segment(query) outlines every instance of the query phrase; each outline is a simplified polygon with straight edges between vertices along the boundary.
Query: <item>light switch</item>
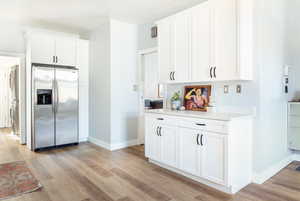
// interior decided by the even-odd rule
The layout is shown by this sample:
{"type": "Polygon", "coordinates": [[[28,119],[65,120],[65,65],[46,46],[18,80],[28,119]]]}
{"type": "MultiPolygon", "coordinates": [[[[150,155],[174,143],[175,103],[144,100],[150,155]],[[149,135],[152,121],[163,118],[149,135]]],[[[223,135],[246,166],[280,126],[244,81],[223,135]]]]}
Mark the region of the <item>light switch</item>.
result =
{"type": "Polygon", "coordinates": [[[236,93],[237,93],[241,94],[242,90],[242,86],[241,85],[237,85],[236,89],[236,93]]]}
{"type": "Polygon", "coordinates": [[[229,92],[229,85],[224,85],[224,94],[228,94],[229,92]]]}

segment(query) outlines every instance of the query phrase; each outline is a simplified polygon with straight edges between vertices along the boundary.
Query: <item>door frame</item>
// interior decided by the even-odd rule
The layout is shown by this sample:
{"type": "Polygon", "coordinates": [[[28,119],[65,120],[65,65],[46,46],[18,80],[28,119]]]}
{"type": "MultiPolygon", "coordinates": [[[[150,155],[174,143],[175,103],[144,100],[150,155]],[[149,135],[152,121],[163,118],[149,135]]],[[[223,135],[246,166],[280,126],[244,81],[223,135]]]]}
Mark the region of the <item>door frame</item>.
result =
{"type": "Polygon", "coordinates": [[[158,48],[156,47],[152,48],[150,48],[138,51],[138,82],[139,90],[138,88],[139,100],[139,108],[138,125],[138,129],[137,144],[142,145],[140,144],[144,144],[145,134],[144,114],[144,87],[143,74],[144,72],[143,67],[144,69],[143,61],[143,57],[148,54],[152,54],[153,53],[158,52],[158,48]]]}
{"type": "Polygon", "coordinates": [[[20,61],[20,65],[18,69],[19,73],[19,119],[20,139],[20,144],[26,144],[26,65],[25,54],[21,53],[9,52],[4,51],[0,51],[0,56],[13,57],[18,58],[20,61]]]}

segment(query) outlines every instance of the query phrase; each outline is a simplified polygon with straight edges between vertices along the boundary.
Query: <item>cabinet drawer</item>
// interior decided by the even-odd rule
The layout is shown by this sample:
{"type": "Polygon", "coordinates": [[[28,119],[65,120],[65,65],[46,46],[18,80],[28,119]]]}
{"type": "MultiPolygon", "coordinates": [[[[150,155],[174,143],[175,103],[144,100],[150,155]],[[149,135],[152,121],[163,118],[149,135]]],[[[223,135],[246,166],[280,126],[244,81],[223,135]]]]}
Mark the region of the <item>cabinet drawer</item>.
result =
{"type": "Polygon", "coordinates": [[[220,133],[224,133],[224,134],[228,133],[228,127],[226,122],[222,121],[211,120],[199,119],[181,119],[179,122],[179,126],[181,127],[202,130],[206,131],[210,131],[220,133]]]}
{"type": "Polygon", "coordinates": [[[163,115],[157,114],[150,114],[146,115],[154,119],[155,122],[161,124],[173,126],[178,126],[178,119],[174,117],[170,116],[163,115]]]}

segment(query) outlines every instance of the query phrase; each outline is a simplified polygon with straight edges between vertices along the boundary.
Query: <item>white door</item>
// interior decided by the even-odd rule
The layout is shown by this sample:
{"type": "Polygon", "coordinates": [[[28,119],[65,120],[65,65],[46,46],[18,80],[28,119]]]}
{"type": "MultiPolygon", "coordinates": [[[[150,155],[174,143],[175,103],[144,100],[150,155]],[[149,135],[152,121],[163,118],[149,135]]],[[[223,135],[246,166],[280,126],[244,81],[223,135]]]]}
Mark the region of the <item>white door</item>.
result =
{"type": "Polygon", "coordinates": [[[158,50],[159,72],[159,78],[160,82],[164,83],[165,82],[172,81],[172,73],[175,69],[174,64],[174,50],[173,52],[174,46],[173,38],[174,36],[174,29],[173,18],[166,18],[166,19],[159,21],[157,25],[158,25],[158,50]]]}
{"type": "Polygon", "coordinates": [[[69,66],[76,66],[76,61],[77,43],[77,39],[73,37],[67,37],[59,36],[61,37],[56,37],[56,43],[55,41],[56,51],[57,60],[56,64],[58,65],[69,66]]]}
{"type": "Polygon", "coordinates": [[[237,71],[237,6],[236,0],[212,0],[213,6],[213,11],[212,20],[213,24],[212,31],[214,37],[213,41],[214,63],[213,75],[216,80],[227,80],[234,79],[236,75],[237,71]]]}
{"type": "Polygon", "coordinates": [[[227,185],[227,162],[226,164],[227,158],[227,136],[222,135],[209,132],[205,132],[203,136],[202,143],[203,145],[201,146],[202,150],[201,171],[201,176],[213,182],[224,185],[227,185]]]}
{"type": "Polygon", "coordinates": [[[162,145],[161,154],[162,152],[161,162],[172,167],[177,167],[177,160],[176,156],[177,146],[176,142],[177,136],[177,127],[173,127],[164,125],[161,125],[161,129],[159,131],[160,136],[161,134],[162,145]]]}
{"type": "Polygon", "coordinates": [[[192,67],[191,71],[192,75],[192,81],[210,81],[212,77],[211,73],[211,67],[212,69],[211,62],[212,58],[211,57],[211,39],[212,41],[211,32],[211,6],[210,0],[206,2],[202,3],[196,7],[192,11],[192,50],[192,67]]]}
{"type": "Polygon", "coordinates": [[[178,143],[179,141],[179,168],[184,171],[191,174],[198,176],[200,173],[200,165],[199,167],[201,153],[199,141],[199,137],[202,133],[198,130],[191,129],[185,128],[180,128],[179,138],[178,143]]]}
{"type": "Polygon", "coordinates": [[[31,52],[31,59],[32,63],[45,64],[54,64],[55,48],[55,38],[52,36],[45,34],[35,34],[30,37],[31,52]]]}
{"type": "Polygon", "coordinates": [[[145,148],[145,153],[146,157],[159,162],[161,159],[161,138],[158,133],[159,131],[159,126],[156,122],[155,118],[147,117],[146,115],[145,119],[146,131],[145,148]]]}
{"type": "Polygon", "coordinates": [[[174,36],[175,50],[174,48],[175,54],[175,71],[172,76],[173,76],[174,81],[188,81],[190,78],[190,38],[191,40],[190,34],[191,20],[191,16],[189,11],[185,11],[176,15],[174,18],[174,36]]]}
{"type": "Polygon", "coordinates": [[[159,95],[158,92],[159,88],[159,76],[158,61],[158,57],[157,52],[153,52],[148,54],[143,55],[144,83],[144,98],[147,99],[157,99],[159,95]]]}

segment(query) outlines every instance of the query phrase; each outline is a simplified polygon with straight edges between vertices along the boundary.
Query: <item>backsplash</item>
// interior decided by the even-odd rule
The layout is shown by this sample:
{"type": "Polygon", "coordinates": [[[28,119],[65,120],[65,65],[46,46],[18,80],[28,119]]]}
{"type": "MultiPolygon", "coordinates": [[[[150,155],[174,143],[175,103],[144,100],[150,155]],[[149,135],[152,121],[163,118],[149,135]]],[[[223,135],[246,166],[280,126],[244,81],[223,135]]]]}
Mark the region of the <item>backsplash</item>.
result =
{"type": "MultiPolygon", "coordinates": [[[[255,96],[257,96],[259,92],[255,89],[255,85],[252,83],[243,82],[245,83],[230,82],[232,83],[216,83],[208,84],[212,86],[211,98],[211,102],[216,106],[216,112],[223,112],[246,113],[251,113],[255,114],[256,112],[255,106],[257,99],[255,96]],[[237,85],[241,85],[241,93],[237,93],[236,90],[237,85]],[[224,86],[228,86],[228,93],[224,93],[224,86]]],[[[164,87],[166,88],[165,95],[165,108],[170,109],[171,107],[171,103],[170,99],[174,93],[180,91],[182,103],[183,103],[184,86],[195,85],[207,85],[207,83],[186,83],[184,84],[169,84],[164,87]]]]}

